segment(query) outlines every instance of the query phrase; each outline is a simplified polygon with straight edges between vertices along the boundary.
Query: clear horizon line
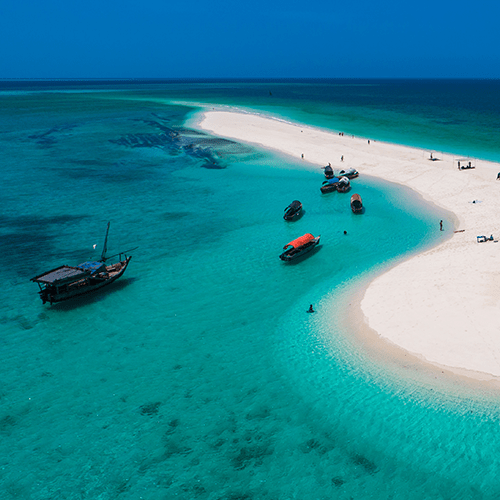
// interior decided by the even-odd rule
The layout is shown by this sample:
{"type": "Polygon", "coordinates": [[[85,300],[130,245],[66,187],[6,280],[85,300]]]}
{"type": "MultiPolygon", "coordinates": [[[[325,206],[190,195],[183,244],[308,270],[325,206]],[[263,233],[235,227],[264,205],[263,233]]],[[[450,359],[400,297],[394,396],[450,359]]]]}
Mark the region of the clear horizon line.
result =
{"type": "Polygon", "coordinates": [[[456,80],[464,81],[487,80],[500,80],[500,78],[487,77],[404,77],[399,77],[42,77],[0,77],[0,82],[9,81],[9,82],[26,81],[66,81],[70,82],[85,81],[312,81],[317,80],[324,81],[347,80],[368,80],[372,81],[393,80],[456,80]]]}

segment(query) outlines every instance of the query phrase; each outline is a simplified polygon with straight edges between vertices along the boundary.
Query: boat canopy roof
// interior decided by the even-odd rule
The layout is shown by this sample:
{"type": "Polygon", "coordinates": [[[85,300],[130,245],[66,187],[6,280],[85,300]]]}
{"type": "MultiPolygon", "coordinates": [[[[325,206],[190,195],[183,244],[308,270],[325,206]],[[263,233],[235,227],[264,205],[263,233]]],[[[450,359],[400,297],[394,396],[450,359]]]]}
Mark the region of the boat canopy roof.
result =
{"type": "Polygon", "coordinates": [[[315,238],[312,234],[308,233],[307,233],[302,236],[294,240],[293,240],[283,247],[285,249],[290,246],[294,248],[297,248],[302,246],[314,240],[315,238]]]}
{"type": "Polygon", "coordinates": [[[102,262],[86,262],[75,267],[63,265],[55,269],[31,279],[31,281],[48,284],[49,285],[60,285],[73,282],[101,271],[106,265],[102,262]]]}
{"type": "Polygon", "coordinates": [[[91,273],[92,274],[93,274],[101,270],[101,268],[105,267],[104,263],[99,261],[88,261],[90,262],[85,262],[77,266],[77,268],[91,273]]]}
{"type": "Polygon", "coordinates": [[[330,179],[329,178],[327,182],[331,184],[338,183],[340,179],[338,177],[334,177],[330,179]]]}
{"type": "Polygon", "coordinates": [[[362,202],[361,198],[359,194],[354,194],[351,196],[351,200],[350,202],[352,207],[360,209],[362,208],[362,202]]]}
{"type": "Polygon", "coordinates": [[[295,209],[299,208],[302,205],[300,201],[299,200],[295,200],[286,208],[288,209],[292,208],[295,209]]]}

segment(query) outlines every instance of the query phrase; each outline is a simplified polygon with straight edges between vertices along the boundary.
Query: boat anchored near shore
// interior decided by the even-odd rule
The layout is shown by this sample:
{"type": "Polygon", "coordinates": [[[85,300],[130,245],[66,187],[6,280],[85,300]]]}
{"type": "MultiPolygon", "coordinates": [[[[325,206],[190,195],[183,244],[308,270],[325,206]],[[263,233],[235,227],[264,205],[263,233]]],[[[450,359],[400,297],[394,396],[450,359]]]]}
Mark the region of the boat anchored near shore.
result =
{"type": "Polygon", "coordinates": [[[299,257],[309,252],[318,245],[320,240],[320,236],[314,237],[311,233],[307,233],[302,236],[294,240],[293,240],[283,247],[285,251],[278,257],[284,261],[290,261],[299,257]]]}
{"type": "Polygon", "coordinates": [[[351,198],[350,203],[352,212],[355,213],[362,213],[363,211],[363,206],[361,196],[356,193],[351,196],[351,198]]]}
{"type": "Polygon", "coordinates": [[[337,191],[342,193],[350,190],[350,182],[349,178],[344,176],[340,178],[336,177],[331,178],[327,180],[323,181],[320,191],[324,194],[337,191]]]}
{"type": "Polygon", "coordinates": [[[349,178],[344,176],[340,178],[337,187],[337,191],[341,193],[342,193],[346,192],[350,190],[350,182],[349,178]]]}
{"type": "Polygon", "coordinates": [[[295,219],[301,218],[300,217],[302,210],[302,203],[298,200],[294,200],[292,203],[285,208],[285,212],[283,218],[288,221],[297,220],[295,219]]]}
{"type": "Polygon", "coordinates": [[[115,281],[123,275],[132,257],[125,253],[136,249],[127,250],[111,257],[106,257],[108,235],[110,223],[108,222],[103,251],[99,261],[89,261],[76,266],[63,265],[35,277],[30,280],[37,283],[40,289],[39,294],[43,304],[48,302],[51,304],[69,299],[95,291],[115,281]],[[118,257],[118,262],[108,265],[104,262],[114,257],[118,257]]]}

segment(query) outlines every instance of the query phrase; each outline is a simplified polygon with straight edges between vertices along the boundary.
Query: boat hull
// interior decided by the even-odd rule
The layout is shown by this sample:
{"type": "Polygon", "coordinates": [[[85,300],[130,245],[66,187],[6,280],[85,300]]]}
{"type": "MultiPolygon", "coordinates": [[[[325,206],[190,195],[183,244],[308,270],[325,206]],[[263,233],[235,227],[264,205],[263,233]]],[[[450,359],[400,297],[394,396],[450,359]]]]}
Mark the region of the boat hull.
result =
{"type": "Polygon", "coordinates": [[[337,187],[337,191],[341,193],[344,193],[349,191],[351,187],[350,186],[350,182],[348,178],[346,177],[342,177],[339,182],[337,187]]]}
{"type": "Polygon", "coordinates": [[[287,221],[291,221],[295,220],[299,218],[301,214],[301,210],[300,210],[290,214],[285,214],[283,218],[287,221]]]}
{"type": "Polygon", "coordinates": [[[89,278],[80,280],[60,289],[59,287],[47,286],[40,290],[39,294],[43,304],[48,303],[52,304],[64,301],[96,291],[112,283],[121,277],[124,273],[131,259],[131,255],[124,260],[106,267],[108,274],[108,278],[89,278]]]}
{"type": "Polygon", "coordinates": [[[337,188],[338,184],[326,184],[320,188],[321,192],[322,193],[324,194],[333,192],[337,191],[337,188]]]}

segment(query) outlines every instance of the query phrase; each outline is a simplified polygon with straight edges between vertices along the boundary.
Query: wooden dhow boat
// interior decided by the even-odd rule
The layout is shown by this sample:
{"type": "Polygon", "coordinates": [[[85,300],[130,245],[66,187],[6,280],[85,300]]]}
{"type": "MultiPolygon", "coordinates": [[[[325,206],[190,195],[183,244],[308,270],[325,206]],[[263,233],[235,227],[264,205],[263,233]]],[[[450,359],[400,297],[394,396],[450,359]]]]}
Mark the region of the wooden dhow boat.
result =
{"type": "Polygon", "coordinates": [[[363,207],[362,200],[360,196],[360,195],[355,193],[351,196],[350,205],[353,213],[360,213],[363,211],[363,207]]]}
{"type": "Polygon", "coordinates": [[[278,257],[284,261],[290,261],[299,257],[309,252],[318,245],[320,240],[320,236],[314,237],[311,233],[307,233],[302,236],[294,240],[293,240],[283,247],[285,251],[278,257]]]}
{"type": "Polygon", "coordinates": [[[72,266],[64,265],[30,279],[38,284],[40,289],[39,294],[43,304],[48,302],[51,304],[69,299],[95,291],[114,282],[123,275],[132,257],[125,254],[133,249],[122,252],[111,257],[106,257],[108,235],[110,223],[108,223],[107,228],[103,251],[99,261],[93,261],[85,262],[77,266],[72,266]],[[108,266],[105,261],[114,257],[118,257],[118,261],[108,266]]]}
{"type": "Polygon", "coordinates": [[[283,215],[284,220],[290,221],[298,219],[300,217],[302,210],[302,203],[298,200],[294,200],[291,204],[286,207],[285,210],[284,217],[283,215]]]}

